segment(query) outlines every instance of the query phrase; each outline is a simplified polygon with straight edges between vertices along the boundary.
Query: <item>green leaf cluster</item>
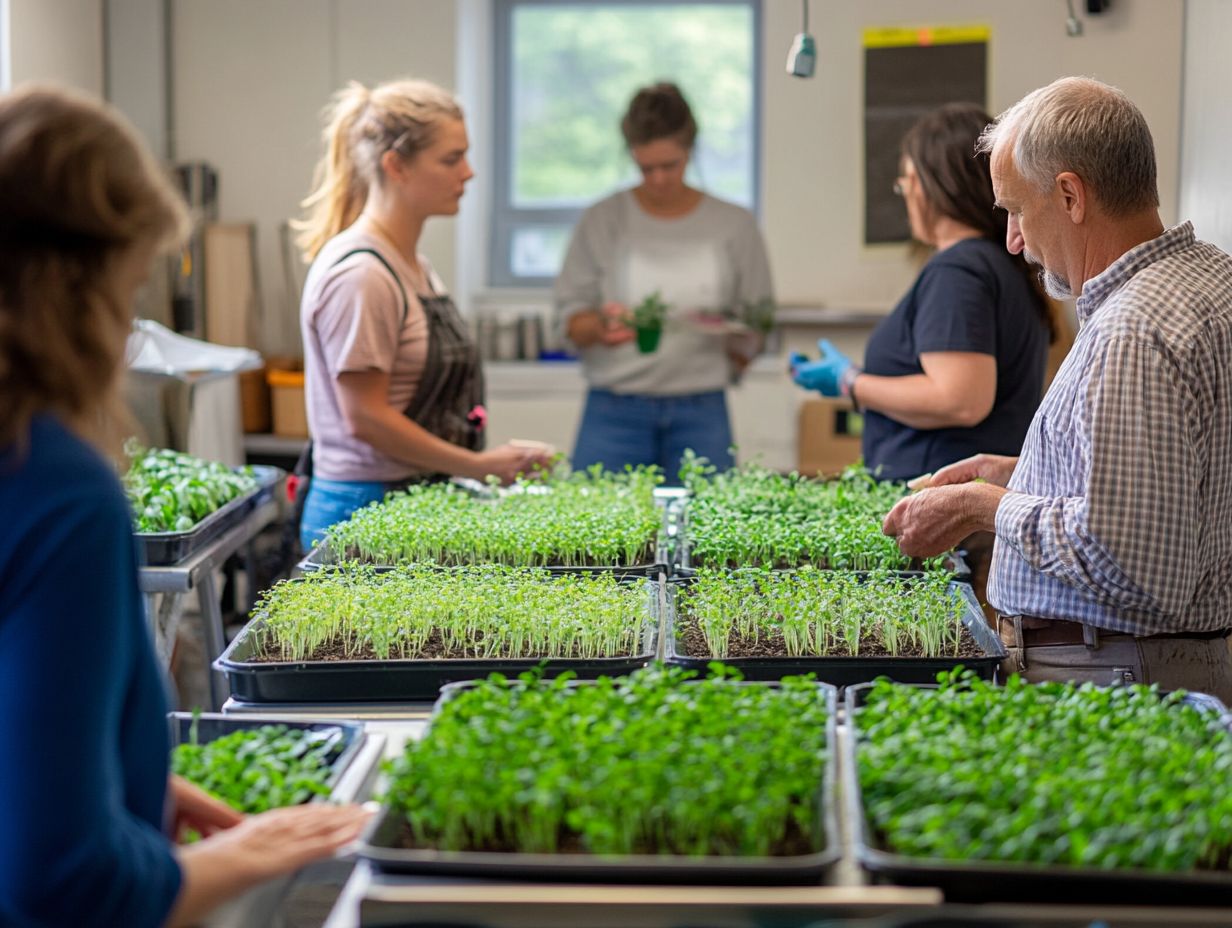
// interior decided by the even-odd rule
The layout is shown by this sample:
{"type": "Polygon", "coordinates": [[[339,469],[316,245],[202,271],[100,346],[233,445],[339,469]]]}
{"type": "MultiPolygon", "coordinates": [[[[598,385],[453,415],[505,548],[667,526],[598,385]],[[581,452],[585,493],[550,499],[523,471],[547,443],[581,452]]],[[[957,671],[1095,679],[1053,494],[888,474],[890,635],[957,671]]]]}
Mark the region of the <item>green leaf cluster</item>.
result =
{"type": "Polygon", "coordinates": [[[572,851],[600,854],[753,855],[815,852],[823,846],[819,804],[828,747],[825,742],[826,706],[821,690],[808,679],[787,679],[780,688],[738,684],[735,674],[715,664],[716,678],[689,683],[689,672],[655,666],[619,679],[602,678],[593,685],[569,686],[563,677],[547,682],[528,674],[513,682],[496,674],[442,705],[422,741],[411,742],[392,769],[388,805],[405,819],[416,846],[445,850],[572,851]]]}
{"type": "Polygon", "coordinates": [[[606,473],[597,468],[539,481],[523,481],[492,499],[477,498],[450,483],[415,486],[357,511],[350,520],[329,529],[326,543],[340,558],[389,565],[428,561],[444,564],[494,563],[525,566],[631,565],[651,559],[662,518],[652,493],[662,478],[656,467],[637,467],[618,474],[606,473]]]}
{"type": "Polygon", "coordinates": [[[239,730],[203,744],[197,742],[194,723],[190,740],[174,747],[171,757],[171,772],[181,776],[243,813],[253,814],[280,807],[301,804],[315,796],[330,794],[331,763],[340,751],[340,729],[325,738],[318,732],[275,724],[239,730]]]}
{"type": "Polygon", "coordinates": [[[662,300],[660,291],[656,290],[648,295],[631,310],[630,317],[630,323],[635,329],[650,330],[663,329],[669,306],[662,300]]]}
{"type": "Polygon", "coordinates": [[[868,695],[868,704],[857,712],[858,770],[866,810],[875,832],[891,851],[914,857],[1178,871],[1227,866],[1232,845],[1232,737],[1218,716],[1181,703],[1181,694],[1161,695],[1156,688],[1138,685],[1103,688],[1054,683],[1029,685],[1014,675],[1003,689],[957,671],[940,675],[939,689],[928,690],[878,682],[868,695]]]}
{"type": "Polygon", "coordinates": [[[732,633],[746,640],[781,635],[789,656],[859,655],[862,644],[895,657],[907,646],[929,658],[958,654],[965,606],[944,574],[905,578],[885,569],[864,574],[806,568],[787,571],[753,568],[732,572],[724,569],[700,568],[692,584],[681,588],[677,602],[681,615],[696,622],[715,658],[726,659],[732,633]]]}
{"type": "Polygon", "coordinates": [[[131,440],[124,446],[131,463],[122,480],[134,515],[135,530],[140,533],[185,531],[229,501],[255,489],[257,482],[250,468],[233,470],[218,462],[207,461],[188,454],[165,449],[144,449],[131,440]]]}
{"type": "Polygon", "coordinates": [[[433,565],[408,566],[381,573],[355,565],[341,565],[278,584],[262,596],[255,610],[266,619],[255,644],[258,655],[284,661],[306,660],[322,646],[340,645],[345,655],[357,656],[371,650],[381,659],[420,659],[430,641],[436,641],[453,658],[601,658],[642,653],[648,613],[647,587],[619,583],[612,573],[555,575],[544,569],[490,565],[440,569],[433,565]]]}
{"type": "Polygon", "coordinates": [[[899,551],[896,540],[883,534],[881,527],[884,517],[906,491],[903,483],[877,481],[865,468],[850,468],[841,478],[829,481],[810,480],[795,473],[784,476],[752,463],[721,473],[710,472],[693,460],[681,474],[693,494],[688,503],[686,529],[692,565],[792,567],[808,564],[827,569],[901,569],[910,566],[910,560],[899,551]]]}

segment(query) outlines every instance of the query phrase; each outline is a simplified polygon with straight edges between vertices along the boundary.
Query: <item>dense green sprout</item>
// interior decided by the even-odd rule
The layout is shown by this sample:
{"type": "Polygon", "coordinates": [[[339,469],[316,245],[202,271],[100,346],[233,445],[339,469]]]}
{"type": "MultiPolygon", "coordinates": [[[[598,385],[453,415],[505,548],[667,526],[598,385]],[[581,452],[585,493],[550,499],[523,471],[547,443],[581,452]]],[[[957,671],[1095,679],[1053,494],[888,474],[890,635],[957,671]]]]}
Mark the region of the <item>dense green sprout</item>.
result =
{"type": "Polygon", "coordinates": [[[357,511],[350,520],[329,529],[326,542],[337,556],[385,565],[430,561],[445,564],[496,563],[525,566],[630,565],[652,561],[662,515],[654,500],[654,488],[662,479],[655,467],[610,474],[594,469],[544,481],[523,482],[491,499],[478,498],[451,484],[417,485],[357,511]]]}
{"type": "Polygon", "coordinates": [[[788,679],[781,688],[741,684],[716,664],[717,677],[696,683],[686,682],[689,672],[655,666],[619,679],[572,687],[564,679],[508,681],[496,674],[442,705],[422,740],[410,743],[393,768],[387,804],[404,819],[413,845],[441,849],[612,854],[751,855],[815,853],[825,844],[818,811],[826,760],[826,705],[822,691],[808,680],[788,679]]]}
{"type": "Polygon", "coordinates": [[[242,812],[253,814],[280,807],[301,804],[318,795],[329,795],[332,758],[339,752],[339,735],[323,738],[319,732],[274,724],[239,730],[203,744],[196,742],[195,721],[190,740],[174,747],[171,758],[171,770],[242,812]]]}
{"type": "Polygon", "coordinates": [[[882,534],[883,518],[906,491],[903,483],[877,481],[862,467],[849,468],[840,479],[828,481],[808,479],[796,474],[784,476],[752,463],[723,473],[713,473],[693,459],[681,474],[692,493],[687,509],[686,529],[691,565],[793,567],[808,564],[821,568],[855,569],[908,568],[911,561],[899,551],[896,539],[882,534]]]}
{"type": "Polygon", "coordinates": [[[340,565],[280,583],[263,595],[255,610],[266,620],[256,642],[259,656],[284,661],[306,660],[323,645],[340,648],[340,656],[359,656],[369,649],[380,659],[422,657],[429,642],[436,642],[450,658],[600,658],[644,653],[649,593],[645,585],[620,584],[611,573],[555,575],[544,569],[489,565],[440,569],[433,565],[405,566],[384,573],[354,565],[340,565]]]}
{"type": "Polygon", "coordinates": [[[1181,703],[1182,694],[1161,695],[1156,688],[1138,685],[1103,688],[1054,683],[1029,685],[1014,675],[1003,689],[958,672],[940,675],[941,688],[929,690],[878,682],[857,714],[859,777],[869,821],[878,840],[891,851],[913,857],[1179,871],[1228,866],[1232,843],[1232,738],[1223,719],[1181,703]]]}
{"type": "Polygon", "coordinates": [[[228,502],[255,489],[258,484],[250,468],[233,470],[221,464],[171,450],[143,449],[131,440],[124,446],[131,463],[122,481],[133,511],[135,530],[140,533],[184,532],[228,502]]]}
{"type": "Polygon", "coordinates": [[[846,571],[828,571],[807,567],[788,571],[753,568],[733,572],[715,568],[699,568],[692,584],[682,587],[678,595],[678,611],[683,619],[696,621],[714,658],[726,658],[732,633],[747,641],[781,635],[788,656],[859,655],[862,643],[895,657],[904,649],[917,649],[924,657],[957,656],[967,606],[944,574],[905,578],[891,571],[871,571],[864,575],[846,571]]]}

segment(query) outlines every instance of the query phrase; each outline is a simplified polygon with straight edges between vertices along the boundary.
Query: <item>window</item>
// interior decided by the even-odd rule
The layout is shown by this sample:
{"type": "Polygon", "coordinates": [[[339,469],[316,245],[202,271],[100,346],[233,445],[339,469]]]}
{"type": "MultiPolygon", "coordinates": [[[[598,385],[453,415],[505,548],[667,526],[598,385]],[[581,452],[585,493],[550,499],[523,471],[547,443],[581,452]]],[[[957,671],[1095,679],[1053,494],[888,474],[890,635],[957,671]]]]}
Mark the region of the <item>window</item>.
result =
{"type": "Polygon", "coordinates": [[[551,0],[495,0],[494,175],[490,284],[497,286],[549,286],[558,271],[573,227],[584,208],[614,190],[636,184],[637,174],[620,134],[619,120],[637,87],[659,80],[673,80],[683,89],[699,125],[699,135],[689,170],[689,182],[715,195],[756,210],[758,190],[758,105],[760,82],[760,0],[703,0],[679,2],[562,2],[551,0]]]}

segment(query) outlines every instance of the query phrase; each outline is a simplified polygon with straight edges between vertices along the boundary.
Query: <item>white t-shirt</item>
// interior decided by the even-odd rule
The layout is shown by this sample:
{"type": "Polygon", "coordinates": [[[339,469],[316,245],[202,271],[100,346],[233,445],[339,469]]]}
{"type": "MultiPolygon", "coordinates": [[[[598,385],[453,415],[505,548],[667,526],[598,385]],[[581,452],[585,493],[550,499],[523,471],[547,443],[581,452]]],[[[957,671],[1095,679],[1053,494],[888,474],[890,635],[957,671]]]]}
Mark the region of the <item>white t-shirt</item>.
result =
{"type": "Polygon", "coordinates": [[[562,324],[577,311],[598,309],[611,300],[632,308],[656,290],[670,309],[657,351],[642,355],[634,343],[613,347],[597,345],[581,350],[582,367],[590,385],[622,394],[673,396],[722,390],[728,385],[728,363],[724,337],[688,321],[699,311],[714,312],[772,298],[773,292],[765,246],[753,215],[741,207],[706,195],[691,213],[668,219],[651,216],[641,209],[632,191],[621,191],[589,207],[575,231],[554,290],[555,305],[562,324]]]}

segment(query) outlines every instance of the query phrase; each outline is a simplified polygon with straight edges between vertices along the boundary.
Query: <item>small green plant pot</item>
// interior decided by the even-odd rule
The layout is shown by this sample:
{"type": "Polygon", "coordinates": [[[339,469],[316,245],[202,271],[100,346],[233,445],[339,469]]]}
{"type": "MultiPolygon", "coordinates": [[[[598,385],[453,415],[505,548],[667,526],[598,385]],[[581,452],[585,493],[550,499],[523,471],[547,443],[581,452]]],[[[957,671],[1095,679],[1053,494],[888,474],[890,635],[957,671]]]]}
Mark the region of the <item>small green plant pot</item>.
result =
{"type": "Polygon", "coordinates": [[[662,329],[658,327],[653,328],[638,328],[636,331],[636,339],[639,352],[644,353],[651,353],[657,350],[660,340],[662,329]]]}

